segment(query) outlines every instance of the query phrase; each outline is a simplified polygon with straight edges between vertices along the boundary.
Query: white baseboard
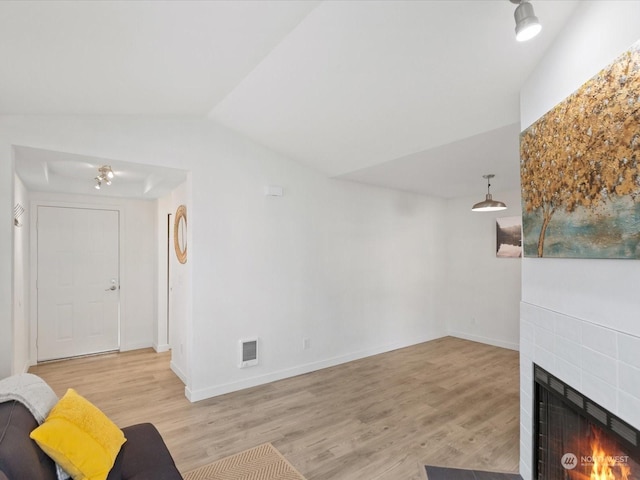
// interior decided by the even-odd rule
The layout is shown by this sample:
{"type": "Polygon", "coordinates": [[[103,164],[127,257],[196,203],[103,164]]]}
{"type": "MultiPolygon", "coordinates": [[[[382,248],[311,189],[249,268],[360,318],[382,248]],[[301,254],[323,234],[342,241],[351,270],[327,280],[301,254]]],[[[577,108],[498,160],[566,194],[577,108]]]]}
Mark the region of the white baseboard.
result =
{"type": "Polygon", "coordinates": [[[450,331],[448,334],[451,336],[468,340],[477,342],[508,349],[519,351],[519,344],[491,338],[459,332],[454,331],[450,331]]]}
{"type": "MultiPolygon", "coordinates": [[[[170,367],[171,369],[186,386],[187,383],[187,375],[178,367],[176,363],[172,360],[170,363],[170,367]]],[[[185,386],[185,394],[188,399],[187,389],[185,386]]]]}
{"type": "Polygon", "coordinates": [[[148,348],[153,347],[153,346],[152,342],[135,342],[137,343],[125,344],[121,344],[120,349],[121,352],[148,348]]]}
{"type": "Polygon", "coordinates": [[[209,398],[257,386],[331,367],[352,361],[430,341],[445,335],[438,336],[426,336],[411,342],[400,342],[369,349],[302,365],[265,374],[234,382],[197,389],[185,388],[185,395],[192,403],[209,398]]]}
{"type": "Polygon", "coordinates": [[[169,344],[164,344],[158,345],[155,343],[154,342],[152,346],[156,353],[160,353],[165,352],[170,350],[171,348],[169,344]]]}

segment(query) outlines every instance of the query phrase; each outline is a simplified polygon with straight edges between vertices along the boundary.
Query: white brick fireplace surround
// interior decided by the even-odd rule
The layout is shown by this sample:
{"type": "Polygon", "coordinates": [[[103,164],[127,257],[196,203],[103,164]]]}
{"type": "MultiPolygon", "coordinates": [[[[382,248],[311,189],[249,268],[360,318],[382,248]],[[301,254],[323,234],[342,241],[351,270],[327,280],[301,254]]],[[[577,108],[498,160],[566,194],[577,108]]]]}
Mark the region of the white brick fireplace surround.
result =
{"type": "MultiPolygon", "coordinates": [[[[545,259],[522,258],[522,292],[520,334],[521,390],[520,472],[524,480],[532,480],[532,453],[533,361],[540,366],[633,426],[640,430],[640,260],[545,259]]],[[[640,38],[640,1],[599,0],[578,2],[571,19],[527,80],[521,91],[521,130],[525,129],[612,61],[640,38]]]]}
{"type": "Polygon", "coordinates": [[[520,360],[521,404],[521,473],[524,479],[531,478],[532,448],[532,429],[531,425],[533,401],[533,361],[594,401],[637,428],[640,424],[640,338],[537,306],[521,302],[520,360]]]}

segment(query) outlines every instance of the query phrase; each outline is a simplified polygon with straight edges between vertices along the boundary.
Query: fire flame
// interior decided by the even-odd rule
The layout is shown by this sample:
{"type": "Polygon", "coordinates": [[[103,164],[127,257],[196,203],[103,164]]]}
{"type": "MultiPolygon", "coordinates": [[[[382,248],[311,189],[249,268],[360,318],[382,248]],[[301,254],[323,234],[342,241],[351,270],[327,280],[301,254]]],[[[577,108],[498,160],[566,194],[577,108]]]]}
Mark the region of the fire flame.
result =
{"type": "Polygon", "coordinates": [[[614,456],[607,453],[600,443],[597,435],[594,435],[591,443],[592,451],[592,457],[593,465],[590,480],[629,480],[630,471],[630,467],[625,463],[618,462],[614,456]]]}

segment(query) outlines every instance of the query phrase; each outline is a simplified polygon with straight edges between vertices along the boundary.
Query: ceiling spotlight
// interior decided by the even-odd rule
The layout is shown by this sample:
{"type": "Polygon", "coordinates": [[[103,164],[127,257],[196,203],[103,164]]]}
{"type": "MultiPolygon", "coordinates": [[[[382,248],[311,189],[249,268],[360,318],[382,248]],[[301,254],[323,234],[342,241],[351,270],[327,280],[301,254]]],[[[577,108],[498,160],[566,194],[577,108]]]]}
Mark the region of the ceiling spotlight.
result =
{"type": "Polygon", "coordinates": [[[112,180],[114,177],[114,173],[110,165],[104,165],[98,168],[98,175],[94,179],[96,183],[93,188],[100,190],[103,183],[108,186],[112,185],[112,180]]]}
{"type": "Polygon", "coordinates": [[[114,178],[114,174],[112,168],[108,165],[104,165],[100,167],[99,166],[98,171],[101,177],[106,178],[112,179],[114,178]]]}
{"type": "Polygon", "coordinates": [[[497,201],[492,199],[492,195],[490,193],[490,179],[496,176],[493,174],[487,174],[482,177],[487,179],[487,185],[488,183],[486,198],[484,201],[477,203],[472,207],[472,211],[479,212],[485,212],[505,210],[507,207],[503,202],[497,201]]]}
{"type": "Polygon", "coordinates": [[[512,4],[517,4],[518,6],[515,11],[514,15],[516,23],[516,41],[523,42],[529,40],[536,36],[541,31],[542,27],[538,19],[535,15],[533,7],[528,1],[522,0],[510,0],[512,4]]]}

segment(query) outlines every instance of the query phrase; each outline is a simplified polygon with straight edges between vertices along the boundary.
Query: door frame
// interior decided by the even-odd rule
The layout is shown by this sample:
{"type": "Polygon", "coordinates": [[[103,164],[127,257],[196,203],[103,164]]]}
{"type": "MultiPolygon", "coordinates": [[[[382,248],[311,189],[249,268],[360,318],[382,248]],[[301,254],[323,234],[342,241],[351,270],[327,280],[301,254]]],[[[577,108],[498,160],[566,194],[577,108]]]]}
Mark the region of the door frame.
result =
{"type": "Polygon", "coordinates": [[[50,207],[119,211],[118,233],[119,253],[119,282],[120,286],[119,295],[118,338],[118,350],[122,349],[123,339],[123,306],[126,302],[126,288],[123,288],[123,280],[125,249],[126,245],[123,241],[124,218],[125,210],[123,206],[115,204],[104,203],[98,204],[56,201],[32,200],[30,204],[30,269],[29,289],[30,293],[29,310],[30,340],[29,356],[31,365],[37,365],[37,342],[38,318],[37,314],[38,308],[37,288],[36,286],[38,267],[37,218],[38,214],[38,207],[50,207]]]}

